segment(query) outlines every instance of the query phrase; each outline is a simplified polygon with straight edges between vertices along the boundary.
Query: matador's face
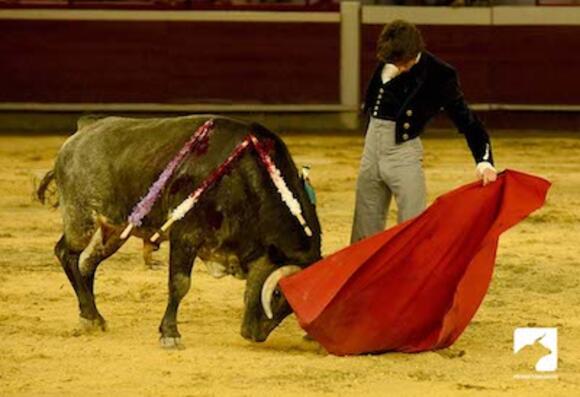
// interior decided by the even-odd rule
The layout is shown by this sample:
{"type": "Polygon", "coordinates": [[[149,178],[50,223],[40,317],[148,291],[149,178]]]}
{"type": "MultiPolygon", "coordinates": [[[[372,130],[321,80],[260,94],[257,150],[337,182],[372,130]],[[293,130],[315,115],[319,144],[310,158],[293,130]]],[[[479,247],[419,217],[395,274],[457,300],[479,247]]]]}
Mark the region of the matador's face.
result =
{"type": "Polygon", "coordinates": [[[395,66],[399,69],[400,73],[404,73],[409,71],[417,62],[416,58],[413,58],[413,59],[405,61],[403,61],[395,63],[395,66]]]}

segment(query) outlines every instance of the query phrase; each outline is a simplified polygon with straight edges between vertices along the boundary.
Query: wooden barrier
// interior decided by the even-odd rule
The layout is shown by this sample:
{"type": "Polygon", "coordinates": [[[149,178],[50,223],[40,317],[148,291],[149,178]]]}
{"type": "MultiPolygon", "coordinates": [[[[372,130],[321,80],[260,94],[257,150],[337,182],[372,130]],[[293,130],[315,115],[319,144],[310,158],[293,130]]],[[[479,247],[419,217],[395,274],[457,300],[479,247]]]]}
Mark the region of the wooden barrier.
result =
{"type": "Polygon", "coordinates": [[[0,110],[77,111],[196,111],[327,112],[344,114],[352,119],[356,115],[362,92],[374,67],[376,39],[384,23],[397,18],[409,19],[421,28],[429,50],[455,66],[459,71],[466,97],[478,109],[580,111],[580,7],[477,7],[471,8],[362,6],[357,2],[343,1],[340,11],[310,12],[254,11],[82,10],[0,9],[0,110]]]}

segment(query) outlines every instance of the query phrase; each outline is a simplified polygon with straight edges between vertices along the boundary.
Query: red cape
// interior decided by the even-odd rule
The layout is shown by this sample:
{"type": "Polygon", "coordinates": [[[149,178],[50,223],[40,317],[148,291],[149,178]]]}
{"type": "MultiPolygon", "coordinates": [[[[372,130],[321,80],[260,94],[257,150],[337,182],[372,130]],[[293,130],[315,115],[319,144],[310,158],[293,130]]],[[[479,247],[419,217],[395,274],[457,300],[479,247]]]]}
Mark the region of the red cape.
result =
{"type": "Polygon", "coordinates": [[[497,181],[484,187],[480,181],[466,185],[441,196],[419,216],[350,246],[320,261],[301,272],[280,281],[282,291],[293,309],[302,327],[331,353],[340,355],[390,351],[415,352],[448,347],[460,336],[474,315],[482,301],[490,283],[500,234],[543,205],[550,182],[524,173],[509,170],[500,174],[497,181]]]}

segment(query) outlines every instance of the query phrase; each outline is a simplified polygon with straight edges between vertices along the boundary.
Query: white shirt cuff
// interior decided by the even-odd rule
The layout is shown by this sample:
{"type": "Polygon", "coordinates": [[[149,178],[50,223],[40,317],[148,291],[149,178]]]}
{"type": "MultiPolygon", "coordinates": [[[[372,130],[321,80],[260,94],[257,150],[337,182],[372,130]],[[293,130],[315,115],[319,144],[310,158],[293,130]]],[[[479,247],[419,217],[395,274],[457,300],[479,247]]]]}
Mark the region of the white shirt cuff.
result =
{"type": "Polygon", "coordinates": [[[477,163],[476,170],[476,171],[478,175],[483,175],[484,170],[489,169],[493,170],[493,171],[497,172],[493,165],[489,162],[485,161],[484,161],[477,163]]]}

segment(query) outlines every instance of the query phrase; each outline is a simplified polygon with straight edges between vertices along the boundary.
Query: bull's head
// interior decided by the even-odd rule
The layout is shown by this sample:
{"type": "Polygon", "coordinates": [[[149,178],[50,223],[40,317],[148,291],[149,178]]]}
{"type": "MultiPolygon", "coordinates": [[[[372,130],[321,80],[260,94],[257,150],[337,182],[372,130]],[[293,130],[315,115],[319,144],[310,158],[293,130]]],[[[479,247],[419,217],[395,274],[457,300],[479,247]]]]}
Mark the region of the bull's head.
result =
{"type": "Polygon", "coordinates": [[[263,342],[278,324],[293,311],[283,295],[278,285],[278,281],[284,277],[302,270],[297,266],[287,266],[279,267],[266,259],[262,258],[251,265],[248,276],[245,294],[245,311],[242,326],[241,333],[244,338],[257,342],[263,342]]]}

